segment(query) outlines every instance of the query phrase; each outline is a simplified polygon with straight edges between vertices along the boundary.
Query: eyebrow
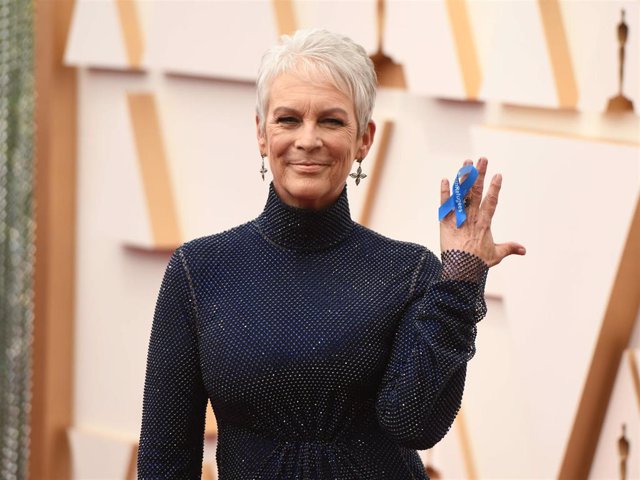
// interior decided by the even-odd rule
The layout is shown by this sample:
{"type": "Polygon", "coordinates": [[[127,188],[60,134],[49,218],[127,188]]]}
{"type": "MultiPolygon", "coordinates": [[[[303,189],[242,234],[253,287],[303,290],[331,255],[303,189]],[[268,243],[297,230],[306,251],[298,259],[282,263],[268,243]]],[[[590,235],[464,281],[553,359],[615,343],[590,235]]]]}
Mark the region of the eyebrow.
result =
{"type": "MultiPolygon", "coordinates": [[[[324,110],[320,111],[320,116],[335,114],[341,114],[348,118],[348,113],[343,109],[339,107],[334,107],[324,110]]],[[[278,107],[273,111],[273,115],[287,114],[291,113],[300,114],[295,108],[282,106],[283,107],[278,107]]]]}

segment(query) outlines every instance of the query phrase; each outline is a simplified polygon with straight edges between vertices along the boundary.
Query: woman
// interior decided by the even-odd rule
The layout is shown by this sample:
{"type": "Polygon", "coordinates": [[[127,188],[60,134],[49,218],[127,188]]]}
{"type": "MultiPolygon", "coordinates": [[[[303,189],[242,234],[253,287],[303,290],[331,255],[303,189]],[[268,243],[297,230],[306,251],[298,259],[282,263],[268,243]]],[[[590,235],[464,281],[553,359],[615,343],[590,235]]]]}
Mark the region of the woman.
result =
{"type": "MultiPolygon", "coordinates": [[[[345,184],[354,160],[362,162],[372,144],[376,129],[371,117],[376,89],[374,69],[364,50],[346,37],[319,30],[297,32],[264,55],[257,82],[257,138],[261,156],[268,157],[273,179],[264,211],[255,220],[223,233],[193,240],[178,248],[169,262],[158,298],[149,349],[138,466],[139,478],[200,478],[206,401],[210,398],[219,426],[217,456],[219,479],[426,479],[416,450],[432,447],[449,429],[461,402],[467,362],[474,354],[475,325],[485,314],[483,291],[487,269],[512,253],[524,254],[524,248],[516,243],[493,244],[490,227],[500,188],[500,176],[493,177],[485,200],[481,199],[487,160],[478,161],[479,176],[470,195],[466,222],[458,229],[451,213],[441,224],[442,263],[427,248],[386,238],[351,221],[345,184]]],[[[441,182],[442,202],[449,197],[449,184],[441,182]]]]}

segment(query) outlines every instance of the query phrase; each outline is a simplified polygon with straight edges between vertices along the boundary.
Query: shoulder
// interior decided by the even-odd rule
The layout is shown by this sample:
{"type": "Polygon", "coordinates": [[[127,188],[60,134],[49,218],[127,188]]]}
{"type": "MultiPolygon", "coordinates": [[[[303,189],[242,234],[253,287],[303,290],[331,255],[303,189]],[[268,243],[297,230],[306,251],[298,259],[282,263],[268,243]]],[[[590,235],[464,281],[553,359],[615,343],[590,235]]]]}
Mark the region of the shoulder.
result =
{"type": "Polygon", "coordinates": [[[362,225],[355,223],[355,236],[366,244],[367,248],[371,248],[378,252],[384,252],[384,256],[388,258],[390,257],[407,258],[408,260],[424,262],[430,264],[440,264],[438,257],[429,249],[425,246],[416,243],[398,240],[385,236],[362,225]]]}
{"type": "Polygon", "coordinates": [[[369,264],[378,264],[387,271],[389,266],[393,266],[394,270],[399,269],[412,276],[414,282],[420,283],[431,279],[441,271],[441,261],[431,250],[424,246],[416,243],[392,239],[359,224],[355,225],[354,239],[360,244],[369,264]]]}
{"type": "Polygon", "coordinates": [[[236,243],[254,232],[253,221],[250,221],[218,233],[212,234],[192,239],[182,244],[179,248],[186,254],[195,254],[228,245],[232,245],[236,243]]]}
{"type": "Polygon", "coordinates": [[[439,275],[442,269],[440,260],[431,250],[424,246],[416,243],[392,239],[356,223],[356,230],[353,237],[361,247],[368,270],[372,276],[380,275],[385,281],[405,285],[409,296],[421,295],[425,290],[439,275]]]}
{"type": "Polygon", "coordinates": [[[197,268],[203,264],[208,264],[217,262],[220,258],[232,255],[239,250],[244,250],[252,238],[255,238],[255,228],[252,221],[250,221],[225,231],[192,239],[179,246],[173,254],[180,257],[187,268],[192,269],[197,268]]]}

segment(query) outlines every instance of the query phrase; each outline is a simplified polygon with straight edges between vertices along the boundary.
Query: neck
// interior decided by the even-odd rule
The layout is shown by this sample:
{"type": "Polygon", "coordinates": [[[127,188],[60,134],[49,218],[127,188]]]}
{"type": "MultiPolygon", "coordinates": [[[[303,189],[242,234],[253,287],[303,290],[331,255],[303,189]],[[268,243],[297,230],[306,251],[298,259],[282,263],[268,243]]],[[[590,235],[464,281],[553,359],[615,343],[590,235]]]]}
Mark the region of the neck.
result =
{"type": "Polygon", "coordinates": [[[317,196],[311,195],[307,198],[300,196],[295,196],[291,194],[285,189],[278,185],[274,181],[271,185],[280,200],[285,204],[290,207],[299,209],[320,211],[328,208],[336,202],[339,198],[344,189],[344,184],[334,191],[323,197],[318,198],[317,196]]]}
{"type": "Polygon", "coordinates": [[[297,250],[320,250],[336,244],[343,240],[353,228],[354,222],[351,220],[345,185],[340,195],[331,205],[319,210],[307,208],[299,208],[286,204],[278,195],[272,183],[264,212],[256,219],[255,223],[261,232],[269,241],[285,248],[297,250]]]}

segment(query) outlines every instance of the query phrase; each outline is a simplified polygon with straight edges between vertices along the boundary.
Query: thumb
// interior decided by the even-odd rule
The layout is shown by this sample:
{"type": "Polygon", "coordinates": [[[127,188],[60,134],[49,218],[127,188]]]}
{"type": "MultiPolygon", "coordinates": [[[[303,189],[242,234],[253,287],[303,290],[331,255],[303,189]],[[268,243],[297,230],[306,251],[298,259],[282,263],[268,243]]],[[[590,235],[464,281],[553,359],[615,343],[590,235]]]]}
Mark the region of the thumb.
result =
{"type": "Polygon", "coordinates": [[[503,259],[507,256],[514,254],[521,255],[526,255],[526,250],[524,246],[515,242],[506,242],[504,243],[496,244],[495,247],[496,256],[496,260],[495,264],[499,263],[503,259]]]}

